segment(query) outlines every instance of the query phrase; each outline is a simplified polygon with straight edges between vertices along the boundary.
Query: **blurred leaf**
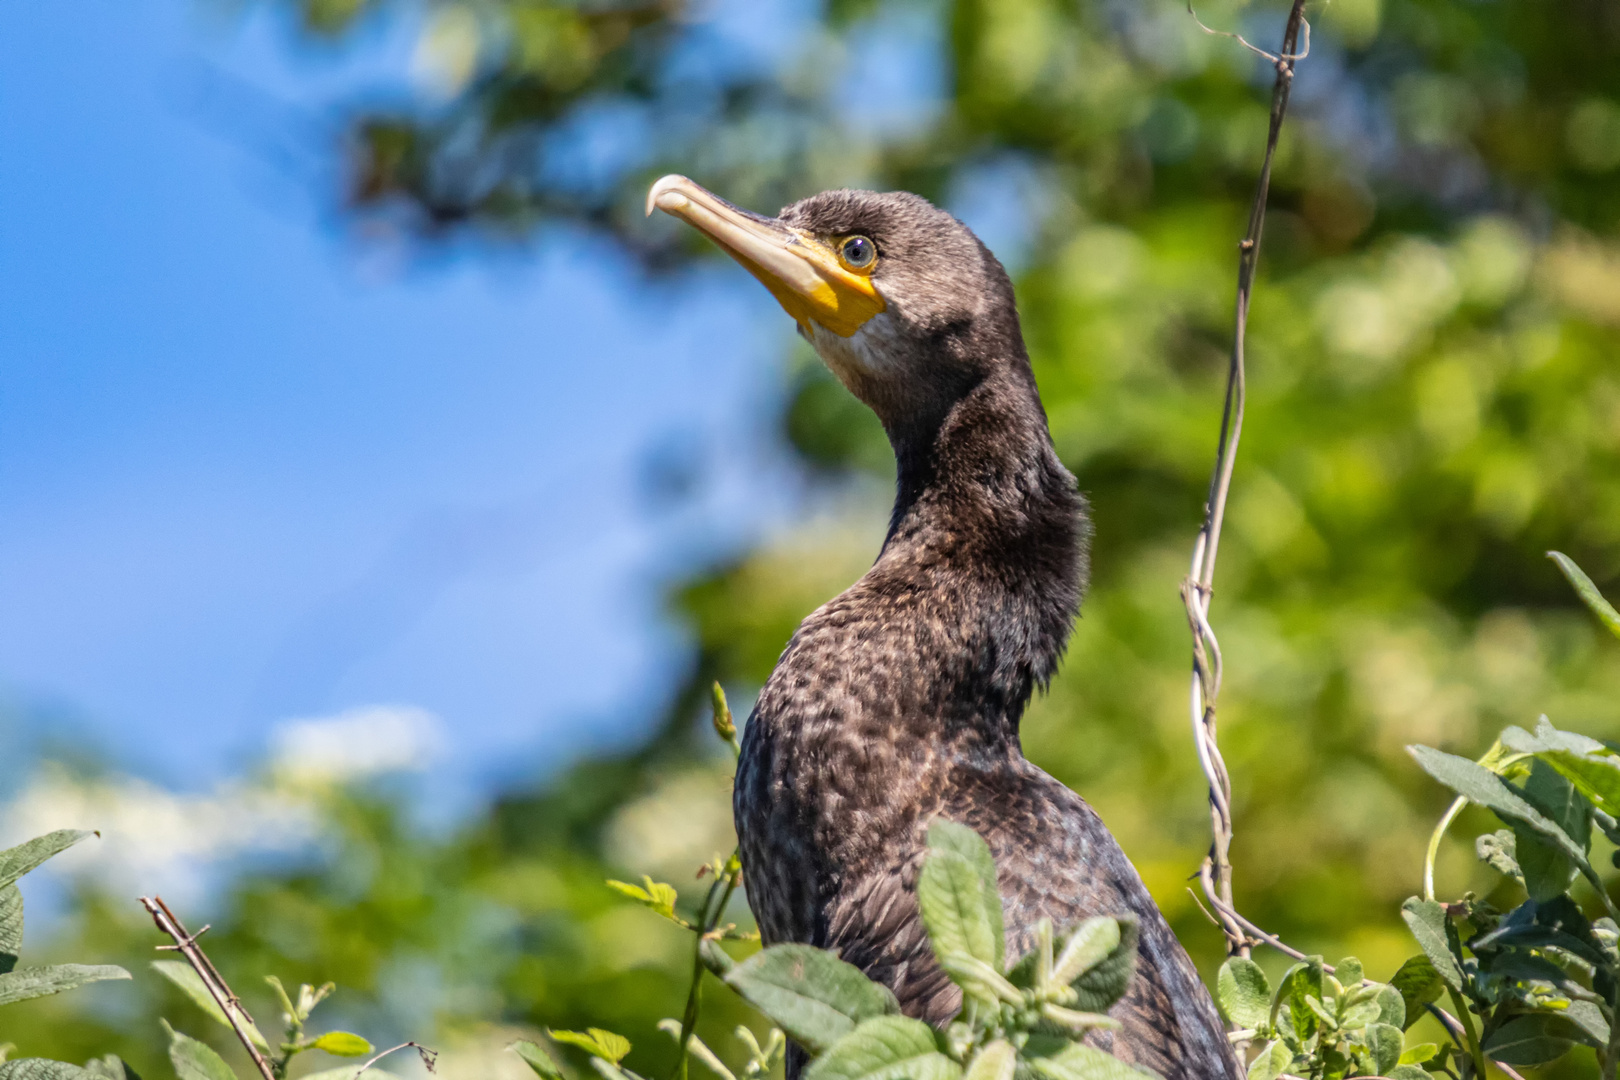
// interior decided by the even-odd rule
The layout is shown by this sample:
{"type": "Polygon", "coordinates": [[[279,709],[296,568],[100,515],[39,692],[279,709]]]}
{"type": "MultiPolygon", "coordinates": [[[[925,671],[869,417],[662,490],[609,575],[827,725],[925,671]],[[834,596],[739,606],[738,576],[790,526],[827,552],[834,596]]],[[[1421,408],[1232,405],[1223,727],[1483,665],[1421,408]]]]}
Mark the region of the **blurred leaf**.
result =
{"type": "Polygon", "coordinates": [[[1284,1043],[1279,1040],[1266,1044],[1250,1063],[1247,1072],[1247,1080],[1274,1080],[1284,1072],[1292,1062],[1294,1055],[1284,1043]]]}
{"type": "Polygon", "coordinates": [[[15,847],[0,852],[0,888],[9,885],[47,860],[93,834],[88,831],[67,829],[57,831],[38,837],[15,847]]]}
{"type": "Polygon", "coordinates": [[[1071,984],[1077,995],[1073,1008],[1088,1012],[1104,1012],[1125,995],[1134,972],[1137,957],[1138,923],[1134,917],[1120,917],[1115,919],[1119,932],[1119,941],[1106,957],[1091,966],[1071,984]]]}
{"type": "Polygon", "coordinates": [[[509,1046],[527,1064],[535,1074],[548,1080],[563,1080],[563,1074],[542,1047],[531,1041],[520,1039],[509,1046]]]}
{"type": "Polygon", "coordinates": [[[665,883],[654,881],[649,875],[643,875],[644,887],[612,879],[607,880],[606,884],[615,891],[640,903],[667,919],[686,926],[685,922],[676,915],[674,908],[678,895],[674,887],[665,883]]]}
{"type": "Polygon", "coordinates": [[[922,919],[935,955],[942,960],[952,954],[970,955],[1001,972],[1005,945],[1000,897],[997,890],[995,866],[987,844],[970,828],[938,817],[928,828],[928,849],[917,885],[917,897],[922,919]]]}
{"type": "Polygon", "coordinates": [[[207,1045],[171,1028],[167,1029],[169,1034],[169,1056],[179,1080],[237,1080],[236,1076],[219,1055],[207,1045]]]}
{"type": "Polygon", "coordinates": [[[365,1069],[363,1073],[359,1073],[355,1065],[349,1065],[302,1075],[298,1080],[406,1080],[397,1074],[373,1067],[365,1069]]]}
{"type": "MultiPolygon", "coordinates": [[[[234,1028],[209,991],[202,979],[187,962],[175,960],[157,960],[150,963],[151,968],[183,991],[187,997],[220,1025],[234,1032],[234,1028]]],[[[255,1045],[262,1050],[270,1050],[270,1044],[254,1023],[244,1015],[242,1019],[244,1028],[255,1045]]]]}
{"type": "Polygon", "coordinates": [[[1430,1074],[1419,1066],[1410,1064],[1397,1064],[1387,1075],[1393,1080],[1431,1080],[1430,1074]]]}
{"type": "Polygon", "coordinates": [[[1578,865],[1587,866],[1585,852],[1558,824],[1546,817],[1494,773],[1472,761],[1423,746],[1407,747],[1421,766],[1433,777],[1468,799],[1492,810],[1512,824],[1524,823],[1543,838],[1551,840],[1578,865]]]}
{"type": "Polygon", "coordinates": [[[1003,1039],[999,1039],[980,1049],[967,1066],[962,1080],[1013,1080],[1018,1055],[1012,1044],[1003,1039]]]}
{"type": "Polygon", "coordinates": [[[0,888],[0,974],[12,971],[18,962],[23,939],[24,923],[23,899],[17,885],[13,884],[0,888]]]}
{"type": "Polygon", "coordinates": [[[1570,559],[1558,551],[1550,551],[1547,556],[1552,559],[1574,587],[1581,599],[1608,629],[1617,636],[1620,636],[1620,613],[1606,601],[1590,578],[1570,559]]]}
{"type": "Polygon", "coordinates": [[[1062,950],[1053,961],[1052,981],[1060,984],[1072,983],[1101,963],[1119,948],[1123,935],[1120,922],[1112,917],[1102,916],[1084,920],[1064,940],[1062,950]]]}
{"type": "MultiPolygon", "coordinates": [[[[1584,851],[1589,847],[1591,826],[1590,806],[1572,783],[1546,762],[1538,758],[1532,761],[1530,773],[1522,789],[1525,799],[1556,824],[1571,841],[1584,851]]],[[[1562,895],[1569,886],[1575,872],[1575,863],[1561,847],[1551,843],[1523,825],[1514,824],[1516,857],[1521,869],[1525,885],[1533,900],[1546,901],[1562,895]]]]}
{"type": "Polygon", "coordinates": [[[101,1058],[86,1062],[85,1071],[99,1080],[141,1080],[138,1074],[116,1055],[108,1054],[101,1058]]]}
{"type": "Polygon", "coordinates": [[[352,1057],[365,1056],[375,1052],[372,1044],[361,1036],[342,1031],[327,1032],[315,1039],[311,1045],[315,1048],[336,1056],[352,1057]]]}
{"type": "Polygon", "coordinates": [[[631,1043],[622,1036],[604,1029],[592,1027],[585,1032],[561,1030],[548,1030],[547,1034],[555,1041],[576,1046],[597,1057],[616,1065],[631,1049],[631,1043]]]}
{"type": "Polygon", "coordinates": [[[1049,1080],[1142,1080],[1142,1076],[1157,1076],[1149,1070],[1129,1065],[1102,1051],[1077,1043],[1072,1043],[1060,1053],[1051,1056],[1032,1058],[1029,1063],[1033,1070],[1049,1080]]]}
{"type": "Polygon", "coordinates": [[[1218,971],[1216,998],[1223,1016],[1237,1028],[1257,1029],[1266,1024],[1269,1018],[1271,991],[1268,980],[1259,965],[1244,957],[1230,957],[1218,971]]]}
{"type": "Polygon", "coordinates": [[[940,1052],[933,1029],[919,1021],[899,1016],[883,1016],[862,1021],[854,1031],[840,1039],[812,1063],[803,1076],[807,1080],[960,1080],[962,1068],[940,1052]]]}
{"type": "Polygon", "coordinates": [[[0,1005],[7,1004],[58,993],[98,981],[128,979],[132,976],[123,968],[112,965],[94,965],[65,964],[45,967],[16,969],[0,976],[0,1005]]]}
{"type": "Polygon", "coordinates": [[[864,1020],[900,1011],[896,999],[887,988],[868,979],[860,970],[820,949],[805,945],[790,944],[769,946],[730,969],[724,976],[725,983],[813,1054],[823,1052],[853,1031],[864,1020]]]}
{"type": "Polygon", "coordinates": [[[1488,1057],[1510,1065],[1540,1065],[1558,1059],[1574,1045],[1569,1037],[1570,1024],[1567,1020],[1550,1014],[1536,1013],[1513,1018],[1483,1040],[1482,1046],[1488,1057]]]}

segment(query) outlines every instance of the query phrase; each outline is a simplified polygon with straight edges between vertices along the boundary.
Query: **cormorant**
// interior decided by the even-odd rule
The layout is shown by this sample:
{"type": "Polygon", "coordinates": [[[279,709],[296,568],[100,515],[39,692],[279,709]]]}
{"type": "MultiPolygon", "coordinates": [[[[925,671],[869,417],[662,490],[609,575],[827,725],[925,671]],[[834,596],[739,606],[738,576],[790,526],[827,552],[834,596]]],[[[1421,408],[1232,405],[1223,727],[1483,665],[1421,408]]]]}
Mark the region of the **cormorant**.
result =
{"type": "Polygon", "coordinates": [[[972,827],[988,841],[997,865],[1010,957],[1027,952],[1042,916],[1060,928],[1094,914],[1135,915],[1141,928],[1136,976],[1114,1013],[1122,1029],[1092,1036],[1099,1045],[1174,1080],[1236,1080],[1241,1072],[1208,993],[1126,855],[1085,800],[1024,759],[1018,725],[1029,698],[1055,671],[1082,599],[1090,528],[1085,499],[1055,453],[1022,336],[1011,282],[999,262],[965,225],[915,194],[837,190],[795,202],[774,219],[741,210],[682,176],[657,180],[646,203],[692,223],[756,276],[779,301],[837,378],[880,417],[898,466],[897,496],[881,554],[862,579],[804,620],[778,661],[744,730],[733,800],[746,889],[765,943],[804,942],[831,949],[895,991],[905,1013],[939,1025],[955,1015],[961,996],[935,962],[921,927],[914,892],[929,823],[937,814],[972,827]]]}

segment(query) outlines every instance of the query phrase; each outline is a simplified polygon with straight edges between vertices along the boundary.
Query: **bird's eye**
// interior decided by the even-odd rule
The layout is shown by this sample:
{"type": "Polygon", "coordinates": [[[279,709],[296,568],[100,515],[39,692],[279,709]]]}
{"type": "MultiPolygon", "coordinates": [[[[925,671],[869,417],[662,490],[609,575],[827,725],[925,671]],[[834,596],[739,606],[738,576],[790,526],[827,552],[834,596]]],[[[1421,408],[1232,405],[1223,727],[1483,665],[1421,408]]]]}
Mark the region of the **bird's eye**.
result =
{"type": "Polygon", "coordinates": [[[850,269],[865,269],[872,265],[876,257],[876,248],[871,240],[863,236],[852,236],[843,241],[839,249],[840,258],[850,269]]]}

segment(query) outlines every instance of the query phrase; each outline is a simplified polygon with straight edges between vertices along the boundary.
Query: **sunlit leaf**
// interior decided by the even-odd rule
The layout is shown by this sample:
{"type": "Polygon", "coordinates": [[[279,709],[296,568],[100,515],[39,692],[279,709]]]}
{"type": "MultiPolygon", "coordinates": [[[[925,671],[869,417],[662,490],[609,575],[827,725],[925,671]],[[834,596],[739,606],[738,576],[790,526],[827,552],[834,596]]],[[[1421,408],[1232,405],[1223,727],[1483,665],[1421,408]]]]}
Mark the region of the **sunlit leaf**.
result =
{"type": "MultiPolygon", "coordinates": [[[[174,960],[151,961],[151,968],[185,993],[187,997],[220,1025],[234,1031],[229,1020],[219,1006],[201,978],[188,962],[174,960]]],[[[242,1016],[244,1028],[255,1045],[262,1050],[269,1050],[269,1043],[253,1022],[242,1016]]]]}
{"type": "Polygon", "coordinates": [[[980,1050],[967,1065],[963,1080],[1013,1080],[1017,1061],[1017,1053],[1012,1044],[1003,1039],[994,1041],[980,1050]]]}
{"type": "Polygon", "coordinates": [[[1405,961],[1392,978],[1390,984],[1402,996],[1404,1017],[1403,1028],[1409,1028],[1424,1012],[1424,1007],[1439,998],[1444,991],[1445,981],[1427,954],[1412,957],[1405,961]]]}
{"type": "Polygon", "coordinates": [[[1127,1064],[1104,1052],[1075,1042],[1059,1054],[1031,1059],[1028,1064],[1039,1074],[1048,1080],[1143,1080],[1144,1076],[1157,1076],[1151,1071],[1127,1064]]]}
{"type": "Polygon", "coordinates": [[[19,968],[0,975],[0,1005],[51,995],[99,981],[130,979],[130,974],[124,969],[114,965],[95,965],[63,964],[36,968],[19,968]]]}
{"type": "Polygon", "coordinates": [[[1104,1012],[1121,998],[1129,987],[1137,959],[1138,924],[1134,917],[1120,917],[1115,919],[1119,932],[1118,942],[1106,957],[1092,965],[1070,984],[1077,994],[1073,1007],[1081,1011],[1104,1012]]]}
{"type": "Polygon", "coordinates": [[[315,1048],[336,1056],[353,1057],[365,1056],[373,1053],[374,1049],[371,1043],[359,1035],[342,1031],[327,1032],[315,1039],[311,1045],[315,1048]]]}
{"type": "Polygon", "coordinates": [[[644,885],[640,886],[621,881],[609,879],[605,883],[613,890],[647,907],[667,919],[685,925],[685,921],[677,916],[674,909],[678,896],[676,889],[669,884],[655,881],[648,875],[643,875],[644,885]]]}
{"type": "Polygon", "coordinates": [[[1265,1045],[1250,1063],[1247,1072],[1247,1080],[1274,1080],[1284,1072],[1292,1062],[1294,1054],[1282,1041],[1274,1041],[1265,1045]]]}
{"type": "Polygon", "coordinates": [[[1374,1022],[1367,1026],[1365,1041],[1371,1053],[1378,1075],[1384,1075],[1399,1062],[1403,1046],[1403,1037],[1401,1029],[1389,1024],[1374,1022]]]}
{"type": "Polygon", "coordinates": [[[825,951],[805,945],[790,944],[769,947],[725,971],[724,982],[811,1052],[821,1052],[854,1030],[863,1020],[900,1011],[894,995],[885,987],[867,978],[860,970],[825,951]]]}
{"type": "Polygon", "coordinates": [[[25,1058],[0,1063],[0,1080],[95,1080],[95,1075],[77,1066],[62,1062],[36,1058],[25,1058]]]}
{"type": "Polygon", "coordinates": [[[916,889],[921,916],[937,958],[957,953],[974,957],[1002,971],[1005,944],[1001,903],[997,888],[995,866],[987,844],[969,827],[940,818],[929,824],[928,850],[916,889]]]}
{"type": "Polygon", "coordinates": [[[169,1056],[179,1080],[237,1080],[236,1076],[220,1056],[209,1046],[169,1027],[169,1056]]]}
{"type": "Polygon", "coordinates": [[[1243,957],[1231,957],[1220,968],[1217,979],[1217,1002],[1224,1017],[1237,1028],[1256,1029],[1268,1022],[1271,1000],[1271,988],[1263,970],[1251,960],[1243,957]]]}
{"type": "Polygon", "coordinates": [[[940,1051],[935,1030],[920,1021],[900,1016],[883,1016],[864,1021],[815,1060],[804,1075],[805,1080],[961,1080],[962,1068],[940,1051]]]}
{"type": "Polygon", "coordinates": [[[563,1080],[563,1074],[543,1048],[531,1041],[519,1040],[509,1045],[511,1049],[527,1064],[534,1073],[546,1080],[563,1080]]]}
{"type": "Polygon", "coordinates": [[[1574,561],[1557,551],[1549,551],[1547,556],[1555,562],[1586,605],[1612,633],[1620,637],[1620,613],[1605,599],[1591,580],[1574,561]]]}
{"type": "Polygon", "coordinates": [[[0,889],[0,974],[12,971],[18,962],[22,945],[24,928],[24,916],[23,901],[20,891],[14,883],[0,889]]]}
{"type": "Polygon", "coordinates": [[[1064,942],[1062,951],[1055,957],[1051,979],[1058,984],[1072,983],[1114,953],[1119,946],[1123,935],[1119,921],[1111,917],[1103,916],[1085,920],[1072,930],[1064,942]]]}
{"type": "Polygon", "coordinates": [[[9,885],[50,858],[94,834],[90,831],[63,829],[41,836],[9,849],[0,852],[0,887],[9,885]]]}
{"type": "Polygon", "coordinates": [[[583,1032],[560,1030],[548,1030],[547,1034],[555,1041],[576,1046],[597,1057],[616,1065],[631,1049],[630,1041],[620,1035],[604,1029],[592,1027],[583,1032]]]}

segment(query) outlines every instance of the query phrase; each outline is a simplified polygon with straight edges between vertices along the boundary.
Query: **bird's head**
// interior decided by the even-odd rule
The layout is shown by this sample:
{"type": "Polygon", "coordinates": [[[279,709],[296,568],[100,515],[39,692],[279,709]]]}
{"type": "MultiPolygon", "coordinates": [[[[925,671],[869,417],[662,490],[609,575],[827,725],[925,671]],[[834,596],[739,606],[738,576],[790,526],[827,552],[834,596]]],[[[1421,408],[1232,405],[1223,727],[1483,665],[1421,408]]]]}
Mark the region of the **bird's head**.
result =
{"type": "Polygon", "coordinates": [[[1001,364],[1028,371],[1008,277],[995,258],[961,222],[915,194],[833,190],[793,203],[773,219],[738,208],[681,175],[659,179],[648,192],[647,213],[657,208],[691,223],[756,276],[796,321],[799,330],[839,379],[877,414],[893,436],[918,435],[939,424],[951,406],[1001,364]]]}

